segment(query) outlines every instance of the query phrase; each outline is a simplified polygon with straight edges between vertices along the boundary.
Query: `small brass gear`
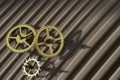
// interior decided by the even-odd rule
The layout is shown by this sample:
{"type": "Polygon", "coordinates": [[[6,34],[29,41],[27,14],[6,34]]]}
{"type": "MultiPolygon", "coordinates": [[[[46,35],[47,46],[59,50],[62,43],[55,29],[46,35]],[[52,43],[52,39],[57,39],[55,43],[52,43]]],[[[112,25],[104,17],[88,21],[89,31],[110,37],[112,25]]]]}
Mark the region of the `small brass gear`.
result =
{"type": "Polygon", "coordinates": [[[20,24],[22,25],[18,25],[14,27],[11,29],[10,30],[7,35],[6,38],[6,43],[9,49],[15,52],[20,53],[27,51],[32,48],[33,45],[34,47],[36,33],[34,29],[35,28],[31,28],[33,27],[27,24],[20,24]]]}
{"type": "Polygon", "coordinates": [[[57,56],[61,51],[63,49],[64,43],[64,38],[60,30],[57,28],[53,26],[47,25],[48,26],[43,26],[38,30],[36,38],[36,48],[39,54],[43,56],[44,57],[48,57],[48,58],[57,56]]]}
{"type": "Polygon", "coordinates": [[[28,58],[30,59],[26,60],[22,67],[23,69],[24,74],[28,76],[29,77],[36,77],[39,73],[41,71],[40,67],[42,66],[41,63],[42,62],[37,61],[37,58],[36,60],[33,56],[33,58],[28,58]]]}

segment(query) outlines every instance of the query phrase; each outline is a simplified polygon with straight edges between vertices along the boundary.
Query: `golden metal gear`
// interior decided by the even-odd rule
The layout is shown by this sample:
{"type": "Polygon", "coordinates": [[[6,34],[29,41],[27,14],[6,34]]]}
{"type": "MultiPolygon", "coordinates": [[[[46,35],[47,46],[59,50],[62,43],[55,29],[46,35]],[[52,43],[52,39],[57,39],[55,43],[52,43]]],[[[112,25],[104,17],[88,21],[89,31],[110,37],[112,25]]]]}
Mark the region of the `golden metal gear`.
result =
{"type": "Polygon", "coordinates": [[[43,26],[38,30],[36,38],[36,48],[39,54],[43,56],[44,57],[48,57],[48,58],[57,56],[61,51],[63,49],[64,43],[64,39],[62,34],[60,30],[57,28],[56,27],[47,25],[48,26],[43,26]]]}
{"type": "Polygon", "coordinates": [[[12,28],[8,33],[6,37],[6,43],[9,49],[15,52],[20,53],[27,51],[32,48],[33,45],[34,47],[36,33],[34,29],[35,28],[31,28],[33,27],[27,24],[20,24],[22,25],[18,25],[12,28]]]}

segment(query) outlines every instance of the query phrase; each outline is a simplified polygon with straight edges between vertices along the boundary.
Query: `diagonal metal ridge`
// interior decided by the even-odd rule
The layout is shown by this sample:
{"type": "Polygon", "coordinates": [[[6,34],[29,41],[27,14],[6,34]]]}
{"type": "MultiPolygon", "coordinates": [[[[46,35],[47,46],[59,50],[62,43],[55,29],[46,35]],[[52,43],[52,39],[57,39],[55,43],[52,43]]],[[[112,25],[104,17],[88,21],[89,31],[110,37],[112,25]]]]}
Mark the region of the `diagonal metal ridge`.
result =
{"type": "Polygon", "coordinates": [[[0,0],[0,55],[0,80],[120,80],[120,63],[119,65],[120,57],[120,14],[119,16],[120,10],[120,0],[0,0]],[[62,32],[64,36],[65,40],[65,45],[59,56],[52,58],[45,58],[39,55],[37,51],[34,48],[27,52],[22,53],[22,54],[15,53],[9,50],[6,45],[5,39],[6,35],[10,29],[17,25],[18,24],[29,24],[33,26],[36,30],[37,31],[41,26],[46,25],[54,25],[59,28],[62,32]],[[38,56],[36,57],[38,60],[42,60],[46,62],[45,63],[42,68],[42,70],[38,76],[30,78],[25,75],[24,74],[22,70],[22,66],[25,60],[33,56],[38,56]]]}

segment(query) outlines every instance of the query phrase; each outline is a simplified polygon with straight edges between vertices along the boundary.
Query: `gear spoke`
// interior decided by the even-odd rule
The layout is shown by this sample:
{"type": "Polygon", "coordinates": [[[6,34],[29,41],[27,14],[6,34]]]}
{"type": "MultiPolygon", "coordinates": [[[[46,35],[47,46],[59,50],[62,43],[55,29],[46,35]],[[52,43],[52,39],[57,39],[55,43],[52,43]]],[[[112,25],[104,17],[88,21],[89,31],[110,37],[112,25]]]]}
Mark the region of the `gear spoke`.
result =
{"type": "Polygon", "coordinates": [[[31,45],[26,41],[24,41],[27,46],[29,47],[31,45]]]}
{"type": "Polygon", "coordinates": [[[47,26],[46,29],[46,33],[48,38],[50,35],[49,34],[49,30],[47,26]]]}
{"type": "Polygon", "coordinates": [[[34,66],[36,62],[33,62],[32,66],[34,66]]]}
{"type": "Polygon", "coordinates": [[[11,39],[16,39],[16,37],[8,37],[11,39]]]}
{"type": "Polygon", "coordinates": [[[17,43],[14,48],[16,49],[18,47],[19,43],[17,43]]]}
{"type": "Polygon", "coordinates": [[[56,41],[62,40],[61,39],[61,37],[57,38],[53,39],[56,41]]]}
{"type": "Polygon", "coordinates": [[[22,35],[22,31],[21,27],[19,27],[20,33],[20,35],[22,35]]]}
{"type": "Polygon", "coordinates": [[[25,34],[21,33],[21,36],[25,38],[30,35],[34,33],[33,32],[29,32],[31,33],[25,34]]]}
{"type": "Polygon", "coordinates": [[[28,72],[30,75],[31,70],[30,68],[28,72]]]}
{"type": "Polygon", "coordinates": [[[50,45],[48,46],[50,50],[50,54],[53,54],[53,50],[52,45],[50,45]]]}
{"type": "Polygon", "coordinates": [[[44,42],[40,42],[40,43],[37,44],[39,45],[44,45],[45,43],[44,42]]]}
{"type": "Polygon", "coordinates": [[[32,34],[33,34],[33,32],[31,32],[27,34],[26,33],[26,37],[32,34]]]}

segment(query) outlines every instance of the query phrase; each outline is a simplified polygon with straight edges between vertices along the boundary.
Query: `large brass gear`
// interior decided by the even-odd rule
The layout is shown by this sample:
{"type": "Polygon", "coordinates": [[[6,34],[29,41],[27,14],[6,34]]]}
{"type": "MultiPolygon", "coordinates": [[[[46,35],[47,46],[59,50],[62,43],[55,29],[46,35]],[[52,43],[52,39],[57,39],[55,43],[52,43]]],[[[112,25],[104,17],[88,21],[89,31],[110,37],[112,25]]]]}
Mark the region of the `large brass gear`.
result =
{"type": "Polygon", "coordinates": [[[20,53],[30,50],[32,47],[32,45],[33,47],[35,43],[35,39],[36,33],[34,29],[35,28],[31,28],[33,27],[27,24],[20,24],[22,25],[18,25],[12,28],[8,33],[6,37],[6,43],[9,49],[15,52],[20,53]]]}
{"type": "Polygon", "coordinates": [[[36,48],[39,54],[43,56],[44,57],[48,57],[48,58],[57,56],[61,51],[63,49],[64,43],[64,38],[60,30],[57,28],[53,26],[47,25],[48,26],[43,26],[38,30],[36,38],[36,48]]]}

